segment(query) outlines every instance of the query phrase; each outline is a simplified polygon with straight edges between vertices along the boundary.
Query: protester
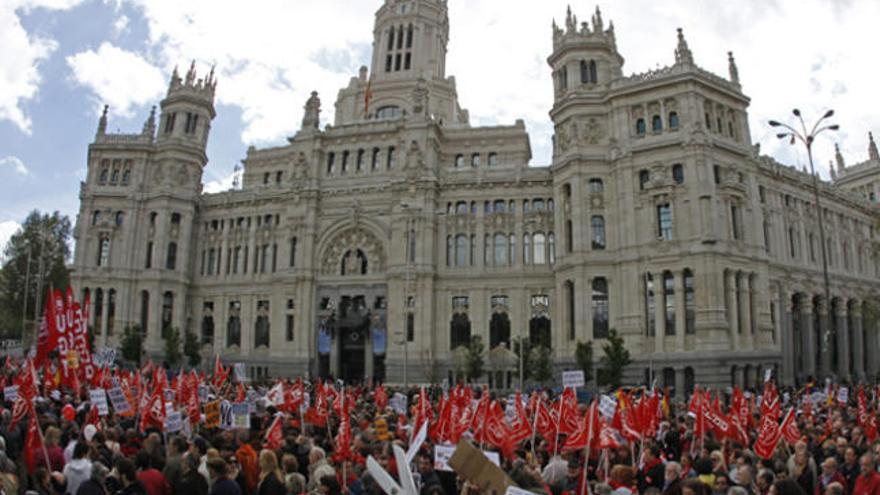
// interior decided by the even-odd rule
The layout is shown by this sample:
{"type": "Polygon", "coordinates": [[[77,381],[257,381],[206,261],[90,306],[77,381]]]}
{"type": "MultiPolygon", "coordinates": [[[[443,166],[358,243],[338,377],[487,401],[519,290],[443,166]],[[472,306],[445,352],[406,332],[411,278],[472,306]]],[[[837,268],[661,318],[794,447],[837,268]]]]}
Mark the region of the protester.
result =
{"type": "Polygon", "coordinates": [[[276,454],[272,450],[263,449],[259,455],[259,463],[260,471],[257,491],[258,495],[285,495],[286,489],[281,471],[279,467],[276,454]]]}
{"type": "Polygon", "coordinates": [[[76,495],[78,488],[82,483],[91,478],[92,470],[92,461],[86,457],[90,450],[89,446],[84,442],[75,442],[73,451],[72,458],[64,467],[63,473],[66,483],[66,493],[70,495],[76,495]]]}

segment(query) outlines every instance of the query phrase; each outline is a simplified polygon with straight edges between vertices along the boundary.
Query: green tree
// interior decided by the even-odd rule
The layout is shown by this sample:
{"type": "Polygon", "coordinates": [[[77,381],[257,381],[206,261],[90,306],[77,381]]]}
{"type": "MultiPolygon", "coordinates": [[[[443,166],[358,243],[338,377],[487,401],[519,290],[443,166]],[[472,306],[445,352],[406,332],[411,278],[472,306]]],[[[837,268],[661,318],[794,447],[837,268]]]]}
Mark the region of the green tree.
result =
{"type": "Polygon", "coordinates": [[[484,373],[484,359],[483,355],[485,347],[480,335],[473,335],[468,346],[465,363],[465,374],[469,382],[480,379],[484,373]]]}
{"type": "Polygon", "coordinates": [[[165,360],[170,368],[176,367],[180,364],[182,359],[181,348],[181,337],[180,330],[176,327],[172,327],[168,329],[165,341],[165,360]]]}
{"type": "Polygon", "coordinates": [[[553,374],[552,353],[549,347],[538,345],[531,349],[530,368],[530,376],[543,387],[547,381],[553,380],[553,374]]]}
{"type": "Polygon", "coordinates": [[[189,366],[196,367],[200,364],[202,357],[200,352],[198,339],[194,332],[187,331],[185,335],[183,347],[183,352],[187,359],[189,366]]]}
{"type": "Polygon", "coordinates": [[[631,363],[631,355],[624,345],[624,339],[617,333],[616,329],[611,329],[608,334],[607,341],[602,347],[604,355],[600,360],[601,365],[601,369],[599,377],[600,381],[600,385],[608,385],[612,388],[616,388],[621,385],[623,369],[631,363]]]}
{"type": "Polygon", "coordinates": [[[590,382],[593,377],[593,344],[591,340],[585,343],[578,341],[576,347],[575,354],[575,358],[578,368],[583,371],[585,382],[590,382]]]}
{"type": "Polygon", "coordinates": [[[18,231],[11,237],[2,254],[3,265],[0,271],[0,335],[11,337],[22,337],[22,315],[27,320],[26,325],[29,329],[33,329],[33,321],[37,299],[37,291],[39,286],[41,306],[45,301],[49,286],[63,291],[69,284],[69,271],[66,264],[70,257],[71,221],[57,211],[51,214],[44,214],[34,209],[27,217],[18,231]]]}
{"type": "Polygon", "coordinates": [[[140,365],[141,358],[143,350],[143,336],[142,331],[139,325],[135,324],[136,325],[124,327],[122,338],[120,344],[120,349],[122,357],[126,361],[140,365]]]}

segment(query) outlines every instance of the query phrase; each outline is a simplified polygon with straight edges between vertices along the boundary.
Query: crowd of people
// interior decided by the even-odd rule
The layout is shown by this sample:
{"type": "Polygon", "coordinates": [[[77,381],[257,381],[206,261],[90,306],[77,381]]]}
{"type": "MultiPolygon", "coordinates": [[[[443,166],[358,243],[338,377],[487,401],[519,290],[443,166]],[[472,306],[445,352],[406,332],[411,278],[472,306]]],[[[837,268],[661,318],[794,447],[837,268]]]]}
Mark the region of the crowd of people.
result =
{"type": "MultiPolygon", "coordinates": [[[[412,472],[420,495],[475,494],[494,491],[463,478],[435,457],[435,446],[450,438],[437,430],[453,391],[437,387],[399,390],[363,386],[319,385],[323,390],[334,389],[329,402],[321,405],[314,385],[303,385],[312,400],[292,411],[268,397],[279,382],[241,385],[226,383],[211,386],[210,398],[253,401],[248,426],[206,427],[202,403],[191,428],[169,433],[159,424],[142,422],[143,410],[127,416],[110,411],[97,418],[87,390],[39,390],[32,407],[39,430],[40,443],[28,438],[29,419],[15,419],[16,403],[7,400],[0,416],[0,494],[78,495],[133,494],[142,495],[379,495],[385,491],[365,460],[371,457],[395,480],[405,470],[412,472]],[[416,442],[410,465],[398,465],[392,446],[408,449],[416,442]],[[387,394],[407,396],[406,407],[388,405],[387,394]],[[311,419],[315,407],[326,407],[325,423],[311,419]],[[422,422],[430,432],[423,443],[416,441],[422,422]]],[[[569,440],[583,432],[549,434],[537,426],[539,412],[531,404],[554,404],[552,391],[535,391],[529,401],[495,394],[479,386],[459,387],[459,393],[468,388],[468,400],[477,410],[486,395],[503,410],[511,410],[506,420],[516,422],[517,410],[532,423],[527,433],[505,448],[491,447],[487,437],[466,428],[460,438],[486,450],[499,451],[500,467],[515,487],[543,495],[880,495],[880,445],[873,430],[866,434],[864,409],[853,395],[846,403],[835,400],[807,404],[816,393],[801,390],[775,396],[794,413],[799,439],[778,439],[767,459],[756,455],[752,444],[759,439],[764,410],[753,400],[763,392],[755,390],[749,403],[746,438],[720,437],[715,430],[701,425],[692,403],[663,398],[654,426],[636,436],[620,434],[617,415],[605,425],[615,437],[598,445],[593,437],[592,412],[598,402],[576,404],[578,417],[590,423],[589,439],[572,448],[569,440]]],[[[662,391],[633,390],[628,400],[662,391]]],[[[145,387],[151,372],[144,372],[138,386],[145,387]]],[[[7,369],[6,383],[11,383],[16,371],[7,369]]],[[[619,398],[617,408],[632,407],[619,398]]]]}

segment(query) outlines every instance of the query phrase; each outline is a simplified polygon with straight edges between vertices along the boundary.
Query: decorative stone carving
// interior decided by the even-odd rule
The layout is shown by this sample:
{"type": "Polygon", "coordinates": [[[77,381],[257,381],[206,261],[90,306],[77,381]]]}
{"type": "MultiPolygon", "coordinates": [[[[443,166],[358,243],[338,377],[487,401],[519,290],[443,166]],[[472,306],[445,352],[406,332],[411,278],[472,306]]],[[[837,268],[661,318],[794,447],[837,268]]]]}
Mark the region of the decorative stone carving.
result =
{"type": "MultiPolygon", "coordinates": [[[[328,244],[323,256],[321,264],[322,273],[328,275],[338,275],[342,266],[343,258],[348,251],[354,253],[358,250],[363,252],[369,263],[369,272],[374,273],[383,271],[386,259],[382,242],[368,230],[358,227],[353,227],[340,232],[334,236],[328,244]]],[[[345,273],[351,273],[347,269],[345,273]]]]}
{"type": "Polygon", "coordinates": [[[586,144],[596,145],[605,137],[605,130],[604,126],[600,120],[596,118],[591,117],[582,123],[582,141],[586,144]]]}
{"type": "Polygon", "coordinates": [[[419,116],[427,114],[429,96],[429,92],[425,78],[420,77],[417,81],[416,85],[413,90],[411,95],[413,107],[412,110],[414,115],[419,116]]]}
{"type": "Polygon", "coordinates": [[[321,102],[319,97],[317,91],[313,91],[310,97],[306,102],[304,106],[304,114],[302,122],[302,130],[316,130],[319,128],[320,120],[320,112],[321,102]]]}

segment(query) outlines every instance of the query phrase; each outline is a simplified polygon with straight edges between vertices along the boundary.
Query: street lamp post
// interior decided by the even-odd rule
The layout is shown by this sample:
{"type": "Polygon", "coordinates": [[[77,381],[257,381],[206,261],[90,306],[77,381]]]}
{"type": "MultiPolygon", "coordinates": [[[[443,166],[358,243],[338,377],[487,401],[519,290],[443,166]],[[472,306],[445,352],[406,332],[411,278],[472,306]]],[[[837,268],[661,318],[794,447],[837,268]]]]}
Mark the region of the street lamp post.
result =
{"type": "Polygon", "coordinates": [[[840,130],[837,124],[822,124],[834,115],[834,110],[828,110],[813,126],[808,133],[806,124],[799,109],[794,109],[792,113],[800,123],[800,131],[789,125],[773,120],[768,122],[771,127],[785,129],[776,135],[778,139],[788,139],[793,146],[798,141],[804,144],[807,150],[813,184],[814,193],[818,217],[818,223],[820,238],[823,272],[826,309],[826,331],[822,338],[823,353],[827,351],[832,330],[831,319],[831,307],[830,286],[826,242],[824,231],[824,217],[820,199],[818,175],[815,171],[812,152],[812,146],[817,136],[823,132],[840,130]]]}

